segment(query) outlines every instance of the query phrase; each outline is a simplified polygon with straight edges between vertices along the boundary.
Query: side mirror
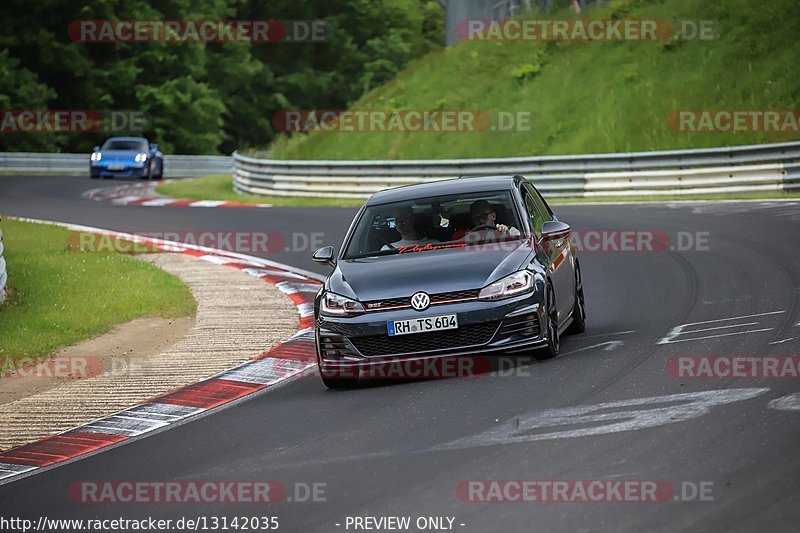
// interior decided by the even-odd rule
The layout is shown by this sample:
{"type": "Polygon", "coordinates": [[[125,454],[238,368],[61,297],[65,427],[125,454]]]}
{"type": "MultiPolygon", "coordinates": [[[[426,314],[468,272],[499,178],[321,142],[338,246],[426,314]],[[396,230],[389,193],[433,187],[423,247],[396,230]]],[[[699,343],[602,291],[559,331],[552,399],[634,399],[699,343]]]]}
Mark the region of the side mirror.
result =
{"type": "Polygon", "coordinates": [[[153,153],[157,152],[158,150],[158,145],[156,144],[151,144],[150,147],[150,152],[153,153]]]}
{"type": "Polygon", "coordinates": [[[100,147],[99,146],[95,146],[93,150],[95,152],[96,152],[100,151],[100,147]]]}
{"type": "Polygon", "coordinates": [[[542,229],[542,240],[566,239],[571,234],[571,227],[567,224],[556,220],[544,222],[542,229]]]}
{"type": "Polygon", "coordinates": [[[328,265],[332,267],[335,266],[334,251],[333,246],[327,246],[316,250],[312,256],[313,261],[319,263],[328,265]]]}

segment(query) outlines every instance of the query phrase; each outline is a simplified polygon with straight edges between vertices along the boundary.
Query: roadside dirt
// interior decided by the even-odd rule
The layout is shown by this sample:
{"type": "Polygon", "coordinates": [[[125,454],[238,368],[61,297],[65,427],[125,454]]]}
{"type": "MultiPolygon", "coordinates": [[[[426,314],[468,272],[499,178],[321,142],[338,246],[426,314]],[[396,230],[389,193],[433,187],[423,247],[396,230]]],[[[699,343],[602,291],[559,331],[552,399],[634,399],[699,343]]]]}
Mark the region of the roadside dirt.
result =
{"type": "Polygon", "coordinates": [[[43,366],[44,370],[29,377],[0,379],[0,451],[94,421],[181,387],[203,380],[258,356],[297,332],[300,317],[296,305],[275,286],[240,270],[176,253],[137,256],[177,276],[189,287],[197,302],[196,318],[183,320],[141,319],[119,326],[111,332],[68,348],[43,366]],[[79,379],[68,379],[71,364],[75,366],[79,379]],[[48,378],[47,371],[56,376],[48,378]]]}
{"type": "Polygon", "coordinates": [[[0,378],[0,405],[40,393],[58,386],[67,381],[90,378],[102,369],[113,369],[117,371],[123,371],[145,362],[149,358],[160,353],[184,337],[195,323],[195,317],[171,318],[147,317],[136,319],[116,326],[107,333],[62,349],[50,358],[35,365],[26,365],[19,373],[0,378]]]}

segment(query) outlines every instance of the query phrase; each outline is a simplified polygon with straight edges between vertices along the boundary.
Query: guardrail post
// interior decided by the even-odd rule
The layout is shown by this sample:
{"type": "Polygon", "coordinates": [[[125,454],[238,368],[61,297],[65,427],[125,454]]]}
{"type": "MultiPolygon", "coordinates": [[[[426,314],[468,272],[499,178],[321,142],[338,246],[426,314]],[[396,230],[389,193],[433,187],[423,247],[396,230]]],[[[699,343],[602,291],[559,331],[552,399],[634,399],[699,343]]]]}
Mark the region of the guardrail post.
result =
{"type": "Polygon", "coordinates": [[[7,279],[6,262],[3,256],[4,246],[2,228],[0,228],[0,303],[4,302],[6,295],[6,285],[7,279]]]}

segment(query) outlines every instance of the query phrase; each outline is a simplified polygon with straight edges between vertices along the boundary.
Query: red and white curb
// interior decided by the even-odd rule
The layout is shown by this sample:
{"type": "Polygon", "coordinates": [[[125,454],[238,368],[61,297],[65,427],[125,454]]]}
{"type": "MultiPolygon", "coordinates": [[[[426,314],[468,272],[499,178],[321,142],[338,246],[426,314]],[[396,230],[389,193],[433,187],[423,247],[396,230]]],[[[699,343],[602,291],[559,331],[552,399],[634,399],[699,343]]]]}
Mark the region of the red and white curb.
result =
{"type": "Polygon", "coordinates": [[[115,205],[136,205],[150,207],[250,207],[271,207],[271,204],[256,204],[240,202],[208,200],[196,200],[169,198],[158,195],[155,191],[155,184],[149,183],[142,184],[129,184],[91,189],[83,193],[82,197],[93,200],[109,202],[115,205]]]}
{"type": "Polygon", "coordinates": [[[130,408],[56,435],[0,452],[0,484],[8,483],[61,463],[85,457],[104,448],[121,444],[146,434],[186,420],[268,388],[299,378],[301,374],[316,366],[313,333],[313,300],[321,285],[318,275],[310,272],[251,256],[84,226],[20,218],[15,219],[23,221],[58,225],[73,230],[117,237],[157,247],[166,251],[181,253],[203,260],[241,270],[272,284],[289,296],[297,306],[300,316],[300,330],[290,339],[245,363],[199,382],[176,389],[130,408]]]}

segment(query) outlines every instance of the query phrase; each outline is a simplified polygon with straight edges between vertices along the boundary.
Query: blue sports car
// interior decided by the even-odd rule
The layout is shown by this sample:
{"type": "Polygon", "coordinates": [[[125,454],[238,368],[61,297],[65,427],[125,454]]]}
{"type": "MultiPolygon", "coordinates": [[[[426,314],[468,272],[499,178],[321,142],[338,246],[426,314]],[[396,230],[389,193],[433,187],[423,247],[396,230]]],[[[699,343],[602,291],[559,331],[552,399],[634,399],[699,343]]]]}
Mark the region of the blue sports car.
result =
{"type": "Polygon", "coordinates": [[[150,144],[147,139],[140,137],[111,137],[100,147],[96,146],[90,157],[90,172],[91,178],[136,177],[144,179],[161,179],[163,175],[163,154],[159,151],[156,144],[150,144]]]}

